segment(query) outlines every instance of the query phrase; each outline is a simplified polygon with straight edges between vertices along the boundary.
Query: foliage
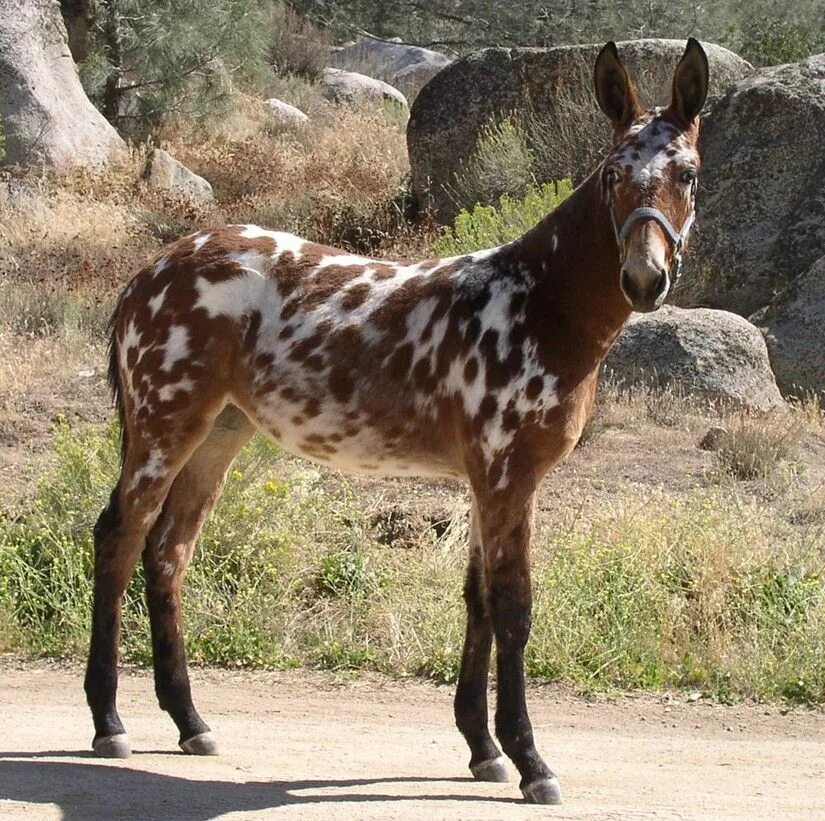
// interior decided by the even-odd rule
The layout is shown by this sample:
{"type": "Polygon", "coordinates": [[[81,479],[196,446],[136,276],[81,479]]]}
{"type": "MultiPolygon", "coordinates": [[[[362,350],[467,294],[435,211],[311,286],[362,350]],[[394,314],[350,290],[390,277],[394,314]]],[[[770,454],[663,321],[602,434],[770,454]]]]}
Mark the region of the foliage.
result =
{"type": "Polygon", "coordinates": [[[750,21],[742,32],[740,49],[742,56],[757,65],[769,66],[800,61],[810,55],[825,50],[825,23],[820,23],[819,28],[808,23],[795,22],[773,17],[760,17],[750,21]]]}
{"type": "Polygon", "coordinates": [[[384,38],[399,36],[405,41],[462,52],[487,46],[554,45],[561,43],[584,42],[595,37],[661,36],[663,32],[687,31],[696,24],[698,7],[694,2],[640,2],[636,0],[594,0],[582,6],[568,3],[549,4],[540,0],[515,0],[509,3],[499,3],[492,0],[392,0],[385,2],[370,0],[290,0],[294,8],[331,27],[338,37],[347,38],[363,30],[384,38]]]}
{"type": "MultiPolygon", "coordinates": [[[[726,701],[743,695],[811,701],[825,701],[825,571],[816,528],[790,529],[736,494],[734,485],[675,498],[655,493],[614,500],[586,519],[573,510],[538,528],[533,552],[534,600],[533,630],[527,653],[527,671],[532,676],[573,681],[585,689],[689,687],[726,701]]],[[[309,664],[336,670],[366,668],[455,680],[460,657],[464,615],[461,593],[467,538],[466,513],[458,510],[445,527],[422,529],[409,550],[382,548],[371,527],[368,507],[342,480],[325,479],[258,438],[245,449],[230,474],[225,494],[205,529],[186,579],[184,601],[188,651],[193,662],[271,667],[309,664]]],[[[4,648],[56,655],[85,653],[91,590],[91,527],[114,479],[118,461],[116,428],[73,431],[63,423],[57,431],[55,464],[43,478],[29,506],[0,520],[0,623],[4,625],[4,648]]],[[[129,589],[124,610],[124,657],[141,662],[150,660],[149,632],[140,569],[129,589]]]]}
{"type": "Polygon", "coordinates": [[[365,31],[383,38],[399,37],[404,41],[462,54],[488,46],[547,46],[649,37],[684,38],[689,35],[742,50],[743,56],[761,63],[799,59],[822,47],[822,22],[825,17],[824,0],[805,0],[780,7],[770,0],[753,0],[745,5],[728,0],[711,4],[701,4],[695,0],[590,0],[586,3],[549,4],[541,0],[516,0],[505,4],[488,0],[328,0],[291,0],[290,5],[315,21],[329,26],[337,38],[349,39],[365,31]]]}
{"type": "Polygon", "coordinates": [[[95,19],[95,41],[91,52],[81,69],[81,77],[91,99],[115,125],[124,127],[156,122],[172,112],[192,117],[200,117],[214,111],[230,92],[232,76],[250,76],[263,67],[267,44],[259,0],[159,0],[150,4],[135,0],[106,0],[95,19]]]}
{"type": "Polygon", "coordinates": [[[440,256],[455,256],[504,244],[517,238],[531,228],[561,203],[573,191],[570,180],[561,180],[538,188],[530,186],[522,199],[512,199],[505,194],[501,197],[497,206],[477,205],[471,211],[463,210],[457,216],[452,227],[433,243],[433,252],[440,256]]]}
{"type": "Polygon", "coordinates": [[[276,72],[281,75],[296,75],[309,79],[317,79],[328,64],[331,51],[331,42],[329,34],[326,30],[313,26],[307,19],[298,14],[289,5],[280,5],[272,8],[266,16],[267,25],[271,32],[268,54],[268,58],[276,72]]]}
{"type": "Polygon", "coordinates": [[[727,432],[722,437],[716,453],[717,464],[724,471],[740,479],[766,478],[774,474],[781,465],[793,461],[799,449],[800,441],[804,433],[804,426],[795,415],[778,414],[772,416],[742,415],[731,420],[727,432]]]}
{"type": "Polygon", "coordinates": [[[453,186],[454,198],[458,204],[495,202],[501,195],[521,196],[529,186],[537,184],[533,172],[534,159],[528,145],[525,133],[510,117],[499,121],[491,121],[483,127],[472,156],[456,177],[453,186]]]}
{"type": "Polygon", "coordinates": [[[555,560],[542,575],[542,584],[537,584],[534,623],[547,625],[537,630],[528,652],[528,669],[534,674],[569,677],[598,687],[609,681],[624,687],[658,687],[671,684],[694,687],[724,698],[746,691],[795,697],[803,689],[804,697],[822,699],[825,669],[816,655],[822,651],[822,639],[815,635],[825,617],[825,581],[814,539],[795,544],[792,552],[774,549],[758,515],[715,498],[696,496],[683,503],[671,501],[662,506],[649,499],[631,509],[615,511],[582,529],[560,534],[556,542],[555,560]]]}

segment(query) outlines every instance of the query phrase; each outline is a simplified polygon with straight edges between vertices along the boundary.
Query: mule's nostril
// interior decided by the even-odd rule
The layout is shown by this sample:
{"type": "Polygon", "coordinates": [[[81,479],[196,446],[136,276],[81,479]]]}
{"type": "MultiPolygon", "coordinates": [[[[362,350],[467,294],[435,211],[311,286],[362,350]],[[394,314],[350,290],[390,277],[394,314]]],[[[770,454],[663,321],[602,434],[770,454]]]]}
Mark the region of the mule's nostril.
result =
{"type": "Polygon", "coordinates": [[[655,295],[658,297],[664,292],[667,287],[668,283],[668,272],[663,268],[660,272],[660,277],[656,284],[655,295]]]}
{"type": "Polygon", "coordinates": [[[620,277],[620,282],[621,288],[625,295],[631,300],[635,300],[637,297],[637,292],[632,278],[629,274],[627,270],[623,268],[620,277]]]}

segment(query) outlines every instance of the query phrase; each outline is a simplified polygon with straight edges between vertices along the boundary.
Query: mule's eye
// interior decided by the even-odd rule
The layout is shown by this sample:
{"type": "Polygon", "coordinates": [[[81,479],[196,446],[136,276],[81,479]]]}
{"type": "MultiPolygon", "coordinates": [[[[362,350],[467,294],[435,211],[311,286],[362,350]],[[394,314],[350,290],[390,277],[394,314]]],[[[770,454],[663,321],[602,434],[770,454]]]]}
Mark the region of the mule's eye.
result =
{"type": "Polygon", "coordinates": [[[680,174],[680,181],[687,185],[692,184],[696,181],[697,177],[697,172],[693,169],[689,169],[680,174]]]}
{"type": "Polygon", "coordinates": [[[604,181],[607,186],[612,187],[616,185],[619,181],[620,176],[618,170],[613,167],[608,167],[604,173],[604,181]]]}

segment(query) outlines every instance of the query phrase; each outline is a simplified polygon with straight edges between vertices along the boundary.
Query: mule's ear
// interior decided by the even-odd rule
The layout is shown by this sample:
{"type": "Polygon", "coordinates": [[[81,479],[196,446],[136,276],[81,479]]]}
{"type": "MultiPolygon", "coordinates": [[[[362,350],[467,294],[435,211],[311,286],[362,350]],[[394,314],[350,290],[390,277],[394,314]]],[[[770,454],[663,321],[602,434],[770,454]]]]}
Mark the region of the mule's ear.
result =
{"type": "Polygon", "coordinates": [[[705,102],[708,93],[709,69],[707,57],[704,50],[698,41],[692,37],[688,39],[685,51],[675,70],[672,89],[671,112],[686,123],[689,123],[698,116],[705,102]]]}
{"type": "Polygon", "coordinates": [[[594,79],[596,96],[601,109],[613,123],[619,126],[627,126],[641,112],[634,88],[620,59],[615,42],[610,41],[604,46],[597,57],[594,70],[594,79]]]}

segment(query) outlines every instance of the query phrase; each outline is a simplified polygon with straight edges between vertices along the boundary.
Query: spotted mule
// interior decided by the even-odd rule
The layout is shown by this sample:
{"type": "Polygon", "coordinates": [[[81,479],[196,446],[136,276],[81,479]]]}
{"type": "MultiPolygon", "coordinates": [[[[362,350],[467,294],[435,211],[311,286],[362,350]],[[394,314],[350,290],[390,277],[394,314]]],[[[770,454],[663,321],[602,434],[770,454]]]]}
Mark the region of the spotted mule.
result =
{"type": "Polygon", "coordinates": [[[601,51],[595,66],[596,96],[614,131],[610,154],[567,200],[525,235],[507,245],[455,258],[401,264],[357,256],[249,224],[212,229],[178,241],[132,279],[120,298],[112,322],[110,376],[123,429],[122,472],[96,527],[92,637],[85,687],[95,726],[94,749],[102,756],[128,756],[130,743],[116,709],[117,657],[122,596],[139,559],[145,568],[157,697],[179,728],[181,746],[188,754],[215,754],[217,743],[192,702],[181,622],[181,586],[200,528],[217,500],[233,457],[257,430],[293,453],[341,470],[383,475],[453,477],[468,482],[472,496],[469,560],[465,589],[467,628],[455,701],[455,719],[471,750],[470,769],[478,780],[500,781],[508,777],[502,752],[488,729],[487,686],[493,639],[496,646],[497,692],[495,730],[502,749],[519,770],[521,791],[530,802],[557,803],[561,798],[559,783],[536,749],[526,705],[523,657],[531,626],[530,541],[537,488],[544,475],[574,447],[593,408],[599,365],[633,309],[647,312],[662,304],[676,276],[693,214],[698,166],[698,117],[707,93],[708,65],[699,43],[691,39],[674,75],[671,105],[644,111],[612,42],[601,51]]]}

